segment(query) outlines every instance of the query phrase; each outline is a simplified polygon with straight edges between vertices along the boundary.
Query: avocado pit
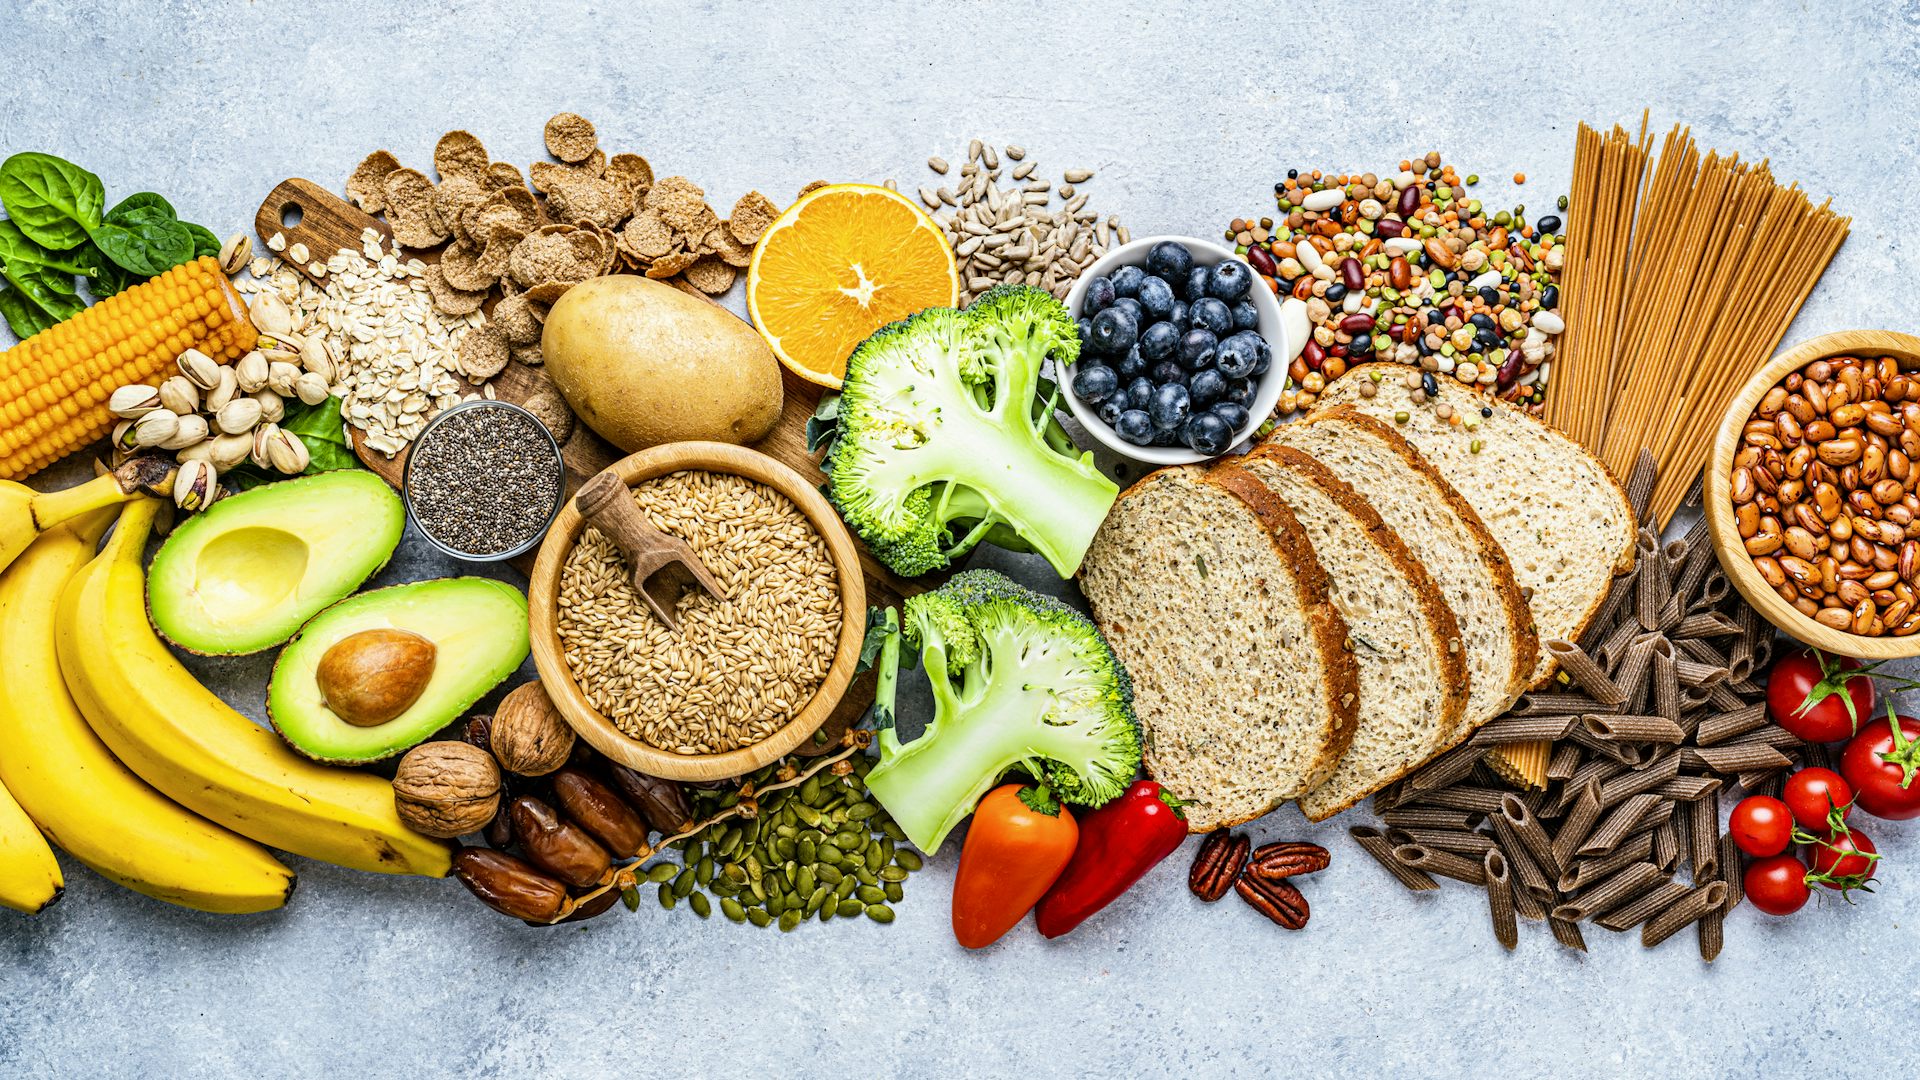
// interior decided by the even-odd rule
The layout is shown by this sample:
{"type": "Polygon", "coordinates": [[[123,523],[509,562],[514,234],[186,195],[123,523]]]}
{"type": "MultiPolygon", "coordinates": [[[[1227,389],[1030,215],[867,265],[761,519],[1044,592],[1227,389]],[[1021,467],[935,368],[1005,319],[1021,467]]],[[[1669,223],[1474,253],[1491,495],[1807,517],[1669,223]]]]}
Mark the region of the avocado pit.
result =
{"type": "Polygon", "coordinates": [[[360,727],[378,726],[398,716],[417,701],[430,683],[436,662],[437,649],[433,642],[418,634],[401,629],[379,628],[352,633],[332,645],[322,656],[316,668],[315,678],[327,707],[347,723],[360,727]]]}

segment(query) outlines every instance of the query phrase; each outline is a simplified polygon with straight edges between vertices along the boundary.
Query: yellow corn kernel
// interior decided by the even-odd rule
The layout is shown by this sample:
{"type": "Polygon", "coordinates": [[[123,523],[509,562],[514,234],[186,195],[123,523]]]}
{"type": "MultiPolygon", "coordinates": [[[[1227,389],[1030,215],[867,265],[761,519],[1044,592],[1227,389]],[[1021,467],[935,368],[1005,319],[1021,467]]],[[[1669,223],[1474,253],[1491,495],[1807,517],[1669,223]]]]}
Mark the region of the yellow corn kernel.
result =
{"type": "Polygon", "coordinates": [[[204,256],[100,302],[0,354],[0,479],[19,480],[105,436],[114,422],[105,402],[112,388],[137,383],[159,385],[184,349],[195,347],[219,363],[231,363],[253,347],[258,336],[215,258],[204,256]]]}

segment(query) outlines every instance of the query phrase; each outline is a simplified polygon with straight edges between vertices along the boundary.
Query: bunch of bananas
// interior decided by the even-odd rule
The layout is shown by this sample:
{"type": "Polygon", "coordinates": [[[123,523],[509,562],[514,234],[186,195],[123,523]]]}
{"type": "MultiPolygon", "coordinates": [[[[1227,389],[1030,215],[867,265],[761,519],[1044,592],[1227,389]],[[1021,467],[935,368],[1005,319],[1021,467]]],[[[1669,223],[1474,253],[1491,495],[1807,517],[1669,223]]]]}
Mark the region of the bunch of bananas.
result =
{"type": "Polygon", "coordinates": [[[139,493],[143,485],[107,476],[54,498],[0,484],[0,744],[0,905],[34,913],[58,898],[64,882],[47,840],[120,886],[184,907],[223,913],[255,912],[283,906],[294,887],[294,874],[267,847],[374,872],[445,876],[451,864],[447,845],[411,831],[397,817],[389,785],[377,776],[323,766],[303,758],[199,684],[158,638],[147,621],[141,557],[160,503],[139,493]],[[97,557],[94,548],[117,513],[120,523],[97,557]]]}

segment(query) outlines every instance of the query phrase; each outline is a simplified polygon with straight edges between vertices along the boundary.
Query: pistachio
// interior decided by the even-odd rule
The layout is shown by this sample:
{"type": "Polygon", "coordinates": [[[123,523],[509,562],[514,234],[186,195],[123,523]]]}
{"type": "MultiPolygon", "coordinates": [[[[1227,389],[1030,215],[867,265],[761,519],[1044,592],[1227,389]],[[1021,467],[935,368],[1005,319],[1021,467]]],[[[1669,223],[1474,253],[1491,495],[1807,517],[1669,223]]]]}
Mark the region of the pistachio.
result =
{"type": "Polygon", "coordinates": [[[318,336],[307,339],[299,345],[298,350],[301,366],[308,371],[323,371],[331,368],[332,363],[322,340],[318,336]]]}
{"type": "Polygon", "coordinates": [[[275,422],[259,426],[252,432],[249,459],[256,467],[268,470],[273,468],[269,452],[269,442],[280,430],[275,422]]]}
{"type": "Polygon", "coordinates": [[[278,336],[292,330],[295,325],[291,309],[279,295],[271,292],[259,292],[248,305],[249,318],[262,335],[278,336]]]}
{"type": "Polygon", "coordinates": [[[283,397],[274,391],[263,389],[252,394],[251,398],[259,404],[263,421],[277,423],[284,418],[285,407],[283,397]]]}
{"type": "Polygon", "coordinates": [[[184,417],[199,411],[201,398],[199,388],[183,376],[176,375],[163,381],[159,389],[159,395],[161,406],[184,417]]]}
{"type": "Polygon", "coordinates": [[[190,460],[181,463],[174,482],[173,495],[175,503],[179,508],[190,512],[202,509],[211,504],[217,494],[218,488],[217,473],[204,461],[190,460]]]}
{"type": "Polygon", "coordinates": [[[181,373],[198,387],[204,390],[211,390],[220,384],[222,367],[201,351],[189,348],[177,358],[177,365],[181,373]]]}
{"type": "Polygon", "coordinates": [[[293,388],[295,394],[301,402],[309,406],[321,404],[329,397],[329,385],[326,379],[314,372],[306,372],[299,376],[293,388]]]}
{"type": "Polygon", "coordinates": [[[263,353],[256,349],[247,353],[234,366],[239,390],[251,394],[266,387],[269,375],[269,363],[263,353]]]}
{"type": "Polygon", "coordinates": [[[189,462],[199,462],[208,464],[217,473],[224,471],[214,460],[215,440],[205,440],[179,450],[175,455],[178,463],[184,465],[189,462]]]}
{"type": "Polygon", "coordinates": [[[177,451],[204,441],[208,438],[210,431],[207,419],[196,414],[190,414],[179,417],[174,435],[158,444],[161,449],[177,451]]]}
{"type": "Polygon", "coordinates": [[[231,277],[237,275],[250,261],[252,253],[251,239],[244,233],[237,233],[228,239],[221,247],[218,258],[222,272],[231,277]]]}
{"type": "Polygon", "coordinates": [[[137,419],[166,405],[159,392],[154,388],[142,385],[127,385],[114,390],[109,400],[109,409],[116,416],[127,419],[137,419]]]}
{"type": "Polygon", "coordinates": [[[203,410],[209,413],[217,413],[232,401],[238,393],[238,384],[234,371],[229,367],[220,367],[215,377],[213,385],[207,389],[202,406],[203,410]]]}
{"type": "Polygon", "coordinates": [[[218,472],[223,473],[248,460],[254,445],[253,434],[222,434],[188,449],[205,448],[206,459],[218,472]]]}
{"type": "Polygon", "coordinates": [[[177,431],[180,417],[167,409],[156,409],[143,414],[134,424],[131,439],[135,446],[157,447],[173,437],[177,431]]]}
{"type": "Polygon", "coordinates": [[[287,475],[297,475],[303,472],[310,462],[309,452],[303,441],[296,435],[275,425],[267,444],[269,463],[274,470],[287,475]]]}
{"type": "Polygon", "coordinates": [[[295,384],[301,372],[300,368],[295,364],[275,361],[270,363],[267,387],[274,392],[286,396],[293,396],[295,384]]]}
{"type": "Polygon", "coordinates": [[[222,432],[230,434],[240,434],[253,429],[260,423],[263,411],[259,402],[251,398],[242,397],[232,399],[220,407],[215,414],[216,425],[222,432]]]}

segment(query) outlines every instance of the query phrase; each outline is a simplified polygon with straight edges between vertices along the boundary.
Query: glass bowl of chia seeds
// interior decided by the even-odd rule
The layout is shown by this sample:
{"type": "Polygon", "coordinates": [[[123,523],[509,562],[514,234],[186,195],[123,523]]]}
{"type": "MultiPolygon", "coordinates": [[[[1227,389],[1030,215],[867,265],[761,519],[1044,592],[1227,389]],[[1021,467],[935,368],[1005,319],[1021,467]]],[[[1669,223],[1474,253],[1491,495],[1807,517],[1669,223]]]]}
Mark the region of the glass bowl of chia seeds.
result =
{"type": "Polygon", "coordinates": [[[539,544],[565,501],[565,479],[560,448],[552,433],[532,412],[508,402],[478,399],[451,407],[431,419],[412,444],[403,472],[402,495],[411,521],[433,546],[453,557],[470,562],[500,562],[525,553],[539,544]]]}

